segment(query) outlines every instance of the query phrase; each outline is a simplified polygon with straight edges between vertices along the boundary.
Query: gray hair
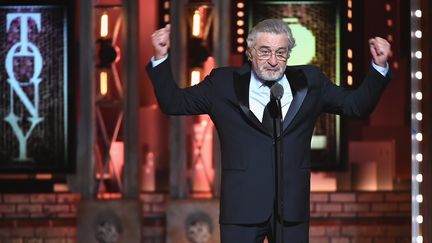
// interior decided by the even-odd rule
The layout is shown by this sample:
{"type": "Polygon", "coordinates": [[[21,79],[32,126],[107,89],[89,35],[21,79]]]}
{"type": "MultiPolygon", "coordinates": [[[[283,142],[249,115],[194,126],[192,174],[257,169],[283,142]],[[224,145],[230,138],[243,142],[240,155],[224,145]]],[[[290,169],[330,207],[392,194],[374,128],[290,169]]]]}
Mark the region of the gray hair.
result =
{"type": "Polygon", "coordinates": [[[259,33],[267,33],[282,34],[286,34],[288,38],[288,53],[290,53],[293,47],[294,49],[295,45],[295,40],[292,34],[292,32],[290,28],[286,23],[279,19],[267,19],[260,22],[252,28],[252,29],[248,35],[247,40],[247,44],[248,48],[252,48],[255,44],[257,35],[259,33]]]}

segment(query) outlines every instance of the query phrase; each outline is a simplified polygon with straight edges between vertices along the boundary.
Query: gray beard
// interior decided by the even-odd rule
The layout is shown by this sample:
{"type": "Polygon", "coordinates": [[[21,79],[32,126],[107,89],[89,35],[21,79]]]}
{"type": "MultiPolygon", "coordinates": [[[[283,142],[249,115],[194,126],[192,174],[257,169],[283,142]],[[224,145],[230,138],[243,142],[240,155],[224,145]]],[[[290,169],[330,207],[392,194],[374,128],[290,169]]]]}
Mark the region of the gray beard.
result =
{"type": "Polygon", "coordinates": [[[274,73],[270,75],[269,75],[264,72],[253,70],[255,74],[255,75],[259,80],[264,81],[277,81],[281,79],[283,77],[285,69],[280,74],[278,73],[274,73]]]}

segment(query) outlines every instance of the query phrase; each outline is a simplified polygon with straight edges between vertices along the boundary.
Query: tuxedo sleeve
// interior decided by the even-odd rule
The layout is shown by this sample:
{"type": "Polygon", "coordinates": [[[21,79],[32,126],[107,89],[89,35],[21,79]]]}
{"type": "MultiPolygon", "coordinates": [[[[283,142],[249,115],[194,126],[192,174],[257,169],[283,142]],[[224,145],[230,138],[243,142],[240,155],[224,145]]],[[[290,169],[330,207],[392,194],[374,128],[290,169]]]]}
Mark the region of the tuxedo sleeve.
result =
{"type": "Polygon", "coordinates": [[[162,111],[171,115],[189,115],[206,114],[210,113],[212,105],[211,99],[213,82],[210,75],[197,85],[185,88],[179,88],[174,79],[171,71],[170,60],[169,58],[154,68],[150,62],[147,66],[146,69],[152,82],[158,103],[162,111]]]}
{"type": "Polygon", "coordinates": [[[325,112],[348,116],[355,117],[367,117],[374,109],[391,78],[391,74],[389,71],[385,77],[373,68],[371,68],[360,86],[355,90],[343,88],[332,83],[328,79],[324,74],[320,73],[321,85],[321,98],[322,111],[325,112]]]}

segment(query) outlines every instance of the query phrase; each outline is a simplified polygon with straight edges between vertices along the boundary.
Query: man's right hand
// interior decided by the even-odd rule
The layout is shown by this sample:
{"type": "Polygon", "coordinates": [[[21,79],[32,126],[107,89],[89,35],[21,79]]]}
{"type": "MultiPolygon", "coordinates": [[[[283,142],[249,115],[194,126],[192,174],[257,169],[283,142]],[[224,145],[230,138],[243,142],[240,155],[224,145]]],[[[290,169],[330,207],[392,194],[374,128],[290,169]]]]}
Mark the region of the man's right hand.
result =
{"type": "Polygon", "coordinates": [[[164,57],[168,54],[168,50],[170,46],[170,23],[163,28],[155,31],[152,35],[152,42],[155,54],[155,61],[164,57]]]}

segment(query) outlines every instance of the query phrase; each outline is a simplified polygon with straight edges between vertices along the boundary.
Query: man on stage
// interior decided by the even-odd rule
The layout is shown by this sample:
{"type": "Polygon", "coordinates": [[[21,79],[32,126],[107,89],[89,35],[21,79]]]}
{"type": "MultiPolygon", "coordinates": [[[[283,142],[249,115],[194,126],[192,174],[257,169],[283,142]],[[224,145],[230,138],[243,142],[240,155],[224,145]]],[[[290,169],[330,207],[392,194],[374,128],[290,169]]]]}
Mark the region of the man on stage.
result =
{"type": "Polygon", "coordinates": [[[390,44],[384,39],[377,37],[368,40],[372,57],[371,67],[360,87],[355,90],[347,90],[332,83],[318,68],[309,65],[297,66],[286,66],[295,42],[290,29],[282,20],[268,19],[258,23],[250,32],[247,41],[247,54],[249,61],[240,68],[228,67],[216,68],[198,85],[182,89],[178,88],[171,73],[168,51],[170,44],[170,26],[155,31],[152,37],[154,56],[147,67],[161,109],[169,115],[185,115],[208,114],[214,123],[220,139],[222,163],[220,209],[220,230],[222,243],[262,243],[266,237],[272,242],[280,242],[274,236],[282,226],[275,208],[276,197],[275,160],[272,128],[267,127],[265,107],[270,100],[270,86],[276,82],[282,86],[284,91],[280,101],[283,120],[282,132],[283,174],[283,219],[284,243],[308,242],[309,230],[310,160],[310,143],[315,123],[319,115],[325,112],[354,117],[365,117],[371,113],[390,79],[387,61],[390,54],[390,44]]]}

